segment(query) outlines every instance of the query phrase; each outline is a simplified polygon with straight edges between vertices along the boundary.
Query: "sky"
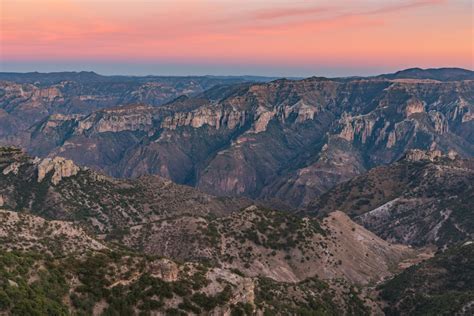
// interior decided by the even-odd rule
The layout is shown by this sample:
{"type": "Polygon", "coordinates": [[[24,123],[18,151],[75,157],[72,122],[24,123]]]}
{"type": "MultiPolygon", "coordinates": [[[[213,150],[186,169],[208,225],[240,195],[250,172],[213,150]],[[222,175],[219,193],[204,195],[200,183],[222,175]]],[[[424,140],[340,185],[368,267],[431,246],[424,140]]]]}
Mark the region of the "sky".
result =
{"type": "Polygon", "coordinates": [[[474,69],[474,9],[472,0],[319,0],[315,1],[279,0],[0,0],[0,71],[95,71],[103,74],[212,75],[325,76],[373,75],[413,67],[431,68],[454,67],[474,69]]]}

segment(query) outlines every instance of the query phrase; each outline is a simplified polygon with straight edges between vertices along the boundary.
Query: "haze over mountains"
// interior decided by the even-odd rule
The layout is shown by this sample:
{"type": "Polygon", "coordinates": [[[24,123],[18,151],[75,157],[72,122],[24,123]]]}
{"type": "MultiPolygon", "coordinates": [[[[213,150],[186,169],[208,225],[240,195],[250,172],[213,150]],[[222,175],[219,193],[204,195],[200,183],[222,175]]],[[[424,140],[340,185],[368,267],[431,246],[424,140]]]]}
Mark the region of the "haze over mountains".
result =
{"type": "Polygon", "coordinates": [[[472,241],[474,237],[474,71],[455,68],[425,69],[415,68],[373,77],[284,79],[257,77],[157,77],[103,76],[90,72],[68,73],[0,73],[0,198],[0,314],[83,314],[128,315],[132,314],[171,315],[352,315],[471,314],[474,307],[472,241]]]}

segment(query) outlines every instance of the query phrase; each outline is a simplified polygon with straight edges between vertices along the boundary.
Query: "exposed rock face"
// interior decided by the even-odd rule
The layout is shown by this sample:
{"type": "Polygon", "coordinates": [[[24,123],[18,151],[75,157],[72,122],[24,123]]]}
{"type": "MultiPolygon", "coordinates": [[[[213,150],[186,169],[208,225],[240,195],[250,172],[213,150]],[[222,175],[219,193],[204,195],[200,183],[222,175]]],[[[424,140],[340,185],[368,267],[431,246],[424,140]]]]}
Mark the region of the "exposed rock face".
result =
{"type": "Polygon", "coordinates": [[[239,111],[235,109],[226,109],[219,107],[211,106],[200,108],[191,112],[179,112],[175,113],[171,116],[165,118],[160,127],[171,130],[175,130],[181,127],[189,126],[193,128],[200,128],[206,125],[213,128],[218,129],[222,128],[231,129],[231,130],[239,127],[245,124],[245,120],[246,116],[244,112],[239,111]]]}
{"type": "Polygon", "coordinates": [[[179,269],[178,265],[174,262],[168,259],[160,259],[150,263],[149,268],[152,276],[162,279],[167,282],[173,282],[178,280],[179,269]]]}
{"type": "Polygon", "coordinates": [[[424,112],[424,106],[423,102],[415,98],[407,100],[407,104],[405,109],[405,113],[406,117],[408,117],[416,113],[420,113],[424,112]]]}
{"type": "Polygon", "coordinates": [[[146,130],[148,128],[152,125],[152,115],[147,111],[149,107],[143,106],[133,107],[133,112],[126,109],[108,110],[101,111],[95,115],[91,115],[84,120],[79,122],[76,133],[80,134],[92,128],[94,132],[100,133],[111,132],[134,131],[146,130]],[[126,115],[119,115],[126,112],[126,115]]]}
{"type": "Polygon", "coordinates": [[[53,171],[52,177],[51,178],[51,182],[56,185],[64,178],[76,175],[80,170],[80,168],[74,164],[72,160],[67,160],[61,157],[56,157],[52,159],[46,158],[39,163],[38,168],[38,172],[37,181],[40,182],[44,179],[47,174],[53,171]]]}
{"type": "Polygon", "coordinates": [[[445,247],[463,240],[468,240],[474,237],[474,224],[472,220],[472,201],[474,197],[474,159],[463,160],[453,155],[442,155],[440,151],[430,151],[413,150],[408,152],[402,160],[389,166],[379,167],[372,169],[368,173],[336,186],[310,203],[308,209],[310,213],[324,214],[333,210],[341,210],[347,213],[356,221],[386,240],[418,246],[424,246],[434,244],[440,247],[445,247]]]}
{"type": "Polygon", "coordinates": [[[426,80],[417,71],[408,73],[419,77],[403,79],[399,73],[396,78],[340,79],[310,78],[298,81],[280,80],[262,84],[242,84],[216,87],[194,97],[183,97],[160,107],[138,105],[110,108],[82,116],[50,117],[26,131],[28,140],[22,144],[38,156],[62,156],[114,176],[125,177],[137,177],[148,174],[157,174],[178,183],[194,186],[213,195],[233,195],[275,201],[285,200],[294,207],[303,206],[316,196],[338,183],[371,168],[399,160],[408,149],[437,150],[456,153],[464,158],[474,155],[474,134],[472,117],[474,100],[474,80],[445,81],[426,80]]]}
{"type": "Polygon", "coordinates": [[[415,149],[416,150],[409,150],[406,154],[404,158],[405,160],[410,161],[416,161],[427,160],[433,162],[437,159],[442,157],[444,156],[442,152],[438,150],[431,151],[427,151],[415,149]]]}

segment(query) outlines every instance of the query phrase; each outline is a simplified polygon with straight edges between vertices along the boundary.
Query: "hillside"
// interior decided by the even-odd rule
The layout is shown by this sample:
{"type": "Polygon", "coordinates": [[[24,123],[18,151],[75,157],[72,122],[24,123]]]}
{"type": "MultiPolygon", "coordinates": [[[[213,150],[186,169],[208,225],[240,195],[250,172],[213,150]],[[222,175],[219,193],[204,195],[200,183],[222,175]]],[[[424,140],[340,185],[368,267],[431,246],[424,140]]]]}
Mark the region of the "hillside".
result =
{"type": "Polygon", "coordinates": [[[152,177],[130,180],[116,180],[79,167],[64,158],[32,159],[15,148],[2,148],[0,163],[1,206],[10,210],[0,210],[0,299],[0,312],[27,314],[34,312],[41,314],[129,314],[152,311],[170,315],[231,312],[246,315],[257,313],[286,313],[367,314],[380,311],[377,303],[358,287],[375,284],[399,271],[404,260],[415,260],[419,252],[400,245],[391,245],[353,222],[342,212],[331,213],[326,219],[304,218],[255,206],[233,212],[227,208],[242,202],[237,199],[220,199],[152,177]]]}
{"type": "Polygon", "coordinates": [[[254,315],[254,313],[308,313],[316,311],[327,314],[355,313],[368,316],[375,303],[350,285],[342,281],[329,283],[316,279],[310,279],[300,283],[279,283],[268,279],[248,278],[222,269],[187,263],[176,263],[166,259],[155,259],[114,252],[90,253],[83,257],[75,257],[51,258],[39,253],[7,252],[0,250],[0,313],[19,315],[73,315],[77,314],[94,315],[136,315],[140,313],[166,315],[232,314],[237,315],[254,315]],[[282,300],[274,300],[278,296],[282,296],[282,300]]]}
{"type": "Polygon", "coordinates": [[[97,251],[109,248],[101,242],[93,238],[76,225],[70,222],[60,221],[49,221],[39,217],[27,214],[3,210],[0,210],[0,249],[3,251],[19,251],[24,252],[33,251],[54,256],[61,256],[67,254],[78,254],[90,251],[97,251]]]}
{"type": "Polygon", "coordinates": [[[141,313],[160,313],[168,315],[179,315],[209,313],[231,313],[241,315],[251,315],[255,312],[269,312],[276,309],[290,312],[307,312],[313,310],[333,314],[354,311],[367,314],[373,306],[363,303],[371,301],[345,281],[327,282],[314,278],[298,283],[286,283],[258,277],[246,277],[241,272],[195,263],[183,262],[179,263],[171,260],[122,250],[95,239],[71,223],[62,221],[48,221],[35,216],[0,210],[0,313],[18,315],[73,315],[77,314],[96,315],[129,315],[141,313]],[[273,296],[268,296],[271,291],[292,300],[275,301],[273,296]]]}
{"type": "Polygon", "coordinates": [[[474,219],[472,205],[474,198],[474,159],[463,159],[453,156],[449,157],[443,155],[439,152],[425,152],[416,150],[408,152],[404,158],[394,164],[375,168],[364,174],[339,185],[312,201],[308,207],[308,212],[312,214],[323,215],[334,210],[340,210],[347,213],[353,219],[385,240],[419,246],[433,244],[443,247],[473,238],[474,219]]]}
{"type": "Polygon", "coordinates": [[[409,268],[380,287],[380,296],[386,303],[385,314],[391,315],[472,315],[474,311],[474,244],[471,240],[438,254],[434,257],[418,265],[409,268]]]}
{"type": "Polygon", "coordinates": [[[347,216],[336,212],[324,221],[298,217],[285,212],[268,210],[255,206],[248,207],[250,201],[234,198],[216,198],[190,188],[180,186],[156,177],[147,177],[134,180],[117,180],[76,166],[70,161],[57,157],[53,159],[33,159],[12,148],[2,148],[0,163],[0,191],[2,208],[35,214],[48,219],[70,221],[80,225],[88,231],[132,249],[146,253],[185,261],[208,262],[223,267],[240,269],[247,275],[270,277],[278,281],[295,282],[317,275],[323,279],[342,277],[354,283],[366,284],[377,281],[391,274],[399,262],[416,254],[406,247],[392,246],[355,224],[347,216]],[[320,270],[314,271],[313,266],[321,266],[320,270]]]}
{"type": "Polygon", "coordinates": [[[134,180],[123,180],[111,178],[87,169],[80,168],[71,161],[58,157],[51,159],[34,159],[15,148],[2,147],[0,151],[0,207],[11,210],[32,212],[45,218],[80,222],[96,233],[112,233],[128,226],[144,223],[166,217],[188,214],[198,216],[221,216],[248,206],[251,202],[245,199],[233,198],[217,198],[188,187],[178,185],[157,176],[144,177],[134,180]]]}
{"type": "Polygon", "coordinates": [[[250,276],[263,276],[285,282],[298,282],[316,275],[321,279],[328,280],[336,278],[342,278],[354,284],[365,284],[377,282],[397,271],[397,265],[404,259],[413,257],[418,253],[404,246],[391,245],[353,222],[342,213],[332,213],[322,221],[306,218],[302,218],[278,211],[266,210],[253,206],[229,216],[213,219],[185,216],[131,227],[119,242],[146,253],[175,258],[182,260],[204,261],[229,269],[237,269],[250,276]]]}

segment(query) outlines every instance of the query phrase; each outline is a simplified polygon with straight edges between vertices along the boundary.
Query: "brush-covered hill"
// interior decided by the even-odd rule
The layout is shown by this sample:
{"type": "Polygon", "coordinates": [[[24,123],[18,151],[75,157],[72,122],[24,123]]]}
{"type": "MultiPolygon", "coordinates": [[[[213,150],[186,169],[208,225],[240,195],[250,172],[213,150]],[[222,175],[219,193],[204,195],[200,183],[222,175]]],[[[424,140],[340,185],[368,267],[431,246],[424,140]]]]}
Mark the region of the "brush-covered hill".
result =
{"type": "Polygon", "coordinates": [[[439,152],[414,150],[407,153],[404,158],[393,164],[386,166],[377,167],[362,175],[336,186],[310,203],[308,212],[314,214],[325,214],[334,210],[340,210],[346,213],[357,222],[386,240],[418,246],[433,244],[443,247],[467,240],[471,240],[474,235],[474,159],[462,159],[453,155],[449,156],[443,155],[439,152]]]}
{"type": "Polygon", "coordinates": [[[71,161],[60,157],[42,159],[30,157],[19,149],[3,146],[0,150],[0,207],[11,210],[31,212],[44,218],[80,222],[96,233],[111,233],[122,228],[157,220],[161,218],[186,214],[197,216],[222,216],[250,205],[250,201],[240,198],[218,198],[198,191],[189,187],[177,185],[170,181],[157,176],[144,177],[134,180],[125,180],[110,178],[86,168],[80,168],[71,161]]]}
{"type": "Polygon", "coordinates": [[[230,207],[241,207],[242,200],[217,198],[152,177],[133,180],[118,180],[81,168],[62,158],[34,159],[13,148],[2,148],[0,163],[1,204],[6,210],[0,210],[0,313],[50,315],[79,314],[130,315],[144,313],[172,315],[197,314],[225,314],[252,315],[256,313],[289,314],[321,313],[330,315],[349,314],[361,315],[380,312],[378,305],[359,287],[378,282],[400,271],[399,263],[416,256],[417,252],[404,246],[389,244],[353,222],[344,213],[332,213],[323,220],[294,216],[289,213],[252,206],[239,211],[230,207]]]}
{"type": "Polygon", "coordinates": [[[398,264],[405,259],[415,257],[417,252],[405,246],[389,244],[353,222],[342,212],[331,213],[323,220],[312,218],[303,218],[284,212],[265,209],[252,206],[244,210],[231,215],[214,219],[199,217],[183,216],[132,227],[123,236],[120,243],[146,253],[176,258],[182,260],[204,261],[229,269],[236,269],[250,276],[265,276],[278,281],[291,282],[298,282],[317,275],[320,279],[326,280],[342,278],[354,284],[364,285],[381,281],[398,270],[398,264]]]}
{"type": "Polygon", "coordinates": [[[330,315],[356,313],[368,315],[372,309],[377,310],[374,302],[346,281],[324,281],[314,277],[295,283],[280,282],[259,276],[247,277],[238,270],[226,269],[195,262],[177,262],[169,259],[132,252],[97,239],[72,223],[65,221],[49,221],[29,214],[0,210],[0,315],[138,315],[142,314],[173,315],[229,314],[248,315],[267,313],[307,313],[316,311],[330,315]],[[276,300],[277,295],[285,299],[276,300]]]}
{"type": "Polygon", "coordinates": [[[420,264],[411,267],[379,287],[380,296],[386,303],[385,311],[386,315],[472,315],[474,311],[474,245],[473,241],[467,241],[437,254],[432,258],[420,264]]]}
{"type": "Polygon", "coordinates": [[[398,263],[408,257],[416,255],[412,250],[402,246],[392,246],[354,223],[342,213],[334,213],[323,221],[313,218],[302,218],[287,212],[268,210],[258,206],[250,206],[250,201],[237,198],[218,198],[199,192],[192,188],[180,186],[156,177],[146,177],[133,180],[123,180],[110,178],[90,170],[77,167],[72,161],[57,157],[52,159],[32,159],[19,150],[12,148],[3,148],[0,152],[0,192],[2,207],[14,211],[31,213],[48,219],[74,222],[90,232],[129,248],[148,254],[162,256],[185,261],[208,262],[222,267],[240,269],[245,275],[270,277],[278,281],[296,282],[318,275],[321,279],[344,278],[354,283],[365,284],[378,281],[394,272],[398,263]]]}

